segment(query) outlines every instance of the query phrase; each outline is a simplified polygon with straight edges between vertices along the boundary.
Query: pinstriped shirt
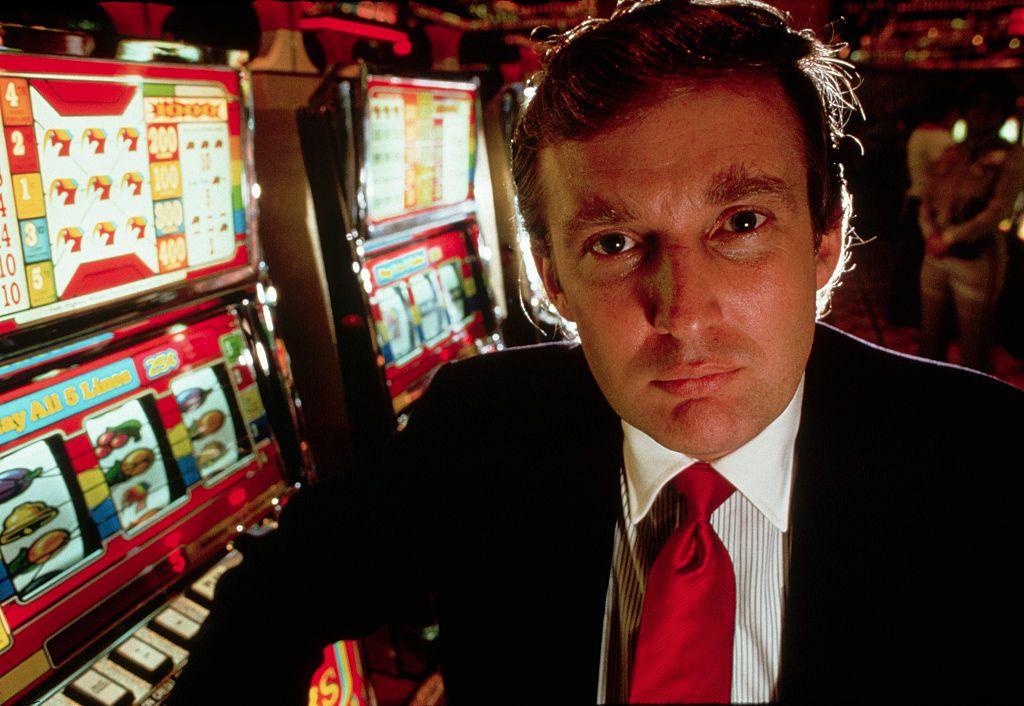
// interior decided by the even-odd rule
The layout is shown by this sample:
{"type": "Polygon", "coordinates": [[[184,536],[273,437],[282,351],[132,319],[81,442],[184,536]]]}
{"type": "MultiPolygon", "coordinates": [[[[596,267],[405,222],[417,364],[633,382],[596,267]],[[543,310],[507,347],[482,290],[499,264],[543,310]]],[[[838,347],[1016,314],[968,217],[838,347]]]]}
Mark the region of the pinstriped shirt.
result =
{"type": "MultiPolygon", "coordinates": [[[[729,553],[736,578],[736,607],[731,698],[734,703],[766,702],[777,698],[788,554],[788,522],[796,437],[799,424],[804,380],[781,415],[746,445],[713,463],[714,468],[738,490],[711,515],[711,524],[729,553]]],[[[642,605],[646,574],[660,548],[683,519],[684,506],[668,481],[696,460],[661,446],[650,437],[623,421],[624,468],[621,474],[622,514],[617,526],[606,605],[598,696],[598,703],[619,703],[627,700],[630,669],[642,605]]]]}

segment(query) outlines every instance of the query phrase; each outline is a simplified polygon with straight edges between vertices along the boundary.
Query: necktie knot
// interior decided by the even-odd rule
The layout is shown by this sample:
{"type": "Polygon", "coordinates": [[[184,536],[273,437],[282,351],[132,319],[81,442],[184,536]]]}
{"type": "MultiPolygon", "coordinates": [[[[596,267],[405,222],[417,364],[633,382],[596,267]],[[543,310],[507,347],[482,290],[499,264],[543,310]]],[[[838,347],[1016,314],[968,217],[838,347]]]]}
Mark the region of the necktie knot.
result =
{"type": "Polygon", "coordinates": [[[676,476],[672,482],[676,491],[686,499],[686,523],[707,523],[715,510],[735,491],[735,487],[715,470],[709,463],[697,462],[689,466],[676,476]]]}

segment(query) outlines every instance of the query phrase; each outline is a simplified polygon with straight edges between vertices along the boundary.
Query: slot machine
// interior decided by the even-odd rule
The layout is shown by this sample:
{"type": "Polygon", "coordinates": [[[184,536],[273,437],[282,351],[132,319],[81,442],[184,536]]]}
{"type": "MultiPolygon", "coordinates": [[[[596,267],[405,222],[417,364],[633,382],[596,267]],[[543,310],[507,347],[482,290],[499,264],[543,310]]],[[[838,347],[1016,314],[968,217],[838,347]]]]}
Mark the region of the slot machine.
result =
{"type": "MultiPolygon", "coordinates": [[[[171,688],[208,613],[218,577],[244,558],[230,548],[239,533],[271,531],[280,506],[311,471],[305,461],[285,348],[275,332],[274,297],[256,238],[247,75],[229,67],[128,62],[0,53],[0,118],[5,142],[0,151],[0,702],[92,706],[160,703],[171,688]]],[[[341,645],[317,675],[332,689],[365,695],[355,646],[341,645]]]]}
{"type": "Polygon", "coordinates": [[[477,79],[447,75],[410,76],[384,72],[361,63],[329,74],[306,106],[298,111],[299,135],[313,199],[322,262],[308,268],[311,286],[327,291],[331,318],[322,329],[333,331],[356,456],[369,461],[383,443],[401,430],[411,408],[423,393],[434,371],[447,361],[491,351],[502,346],[491,283],[490,249],[481,233],[483,205],[478,199],[477,172],[482,131],[477,79]]]}

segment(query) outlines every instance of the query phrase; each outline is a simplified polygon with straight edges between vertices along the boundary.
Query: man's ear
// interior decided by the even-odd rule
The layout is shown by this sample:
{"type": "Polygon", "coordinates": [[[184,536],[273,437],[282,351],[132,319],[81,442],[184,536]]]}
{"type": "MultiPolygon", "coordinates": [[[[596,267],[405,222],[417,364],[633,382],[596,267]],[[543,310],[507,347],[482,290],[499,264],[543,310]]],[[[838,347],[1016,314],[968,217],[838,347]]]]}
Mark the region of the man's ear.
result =
{"type": "Polygon", "coordinates": [[[842,253],[842,243],[844,230],[844,219],[840,216],[834,220],[833,224],[821,237],[816,255],[816,288],[819,290],[826,286],[832,278],[834,272],[839,263],[842,253]]]}
{"type": "Polygon", "coordinates": [[[554,263],[550,255],[540,255],[534,254],[533,258],[549,301],[563,318],[570,321],[575,321],[573,315],[555,269],[554,263]]]}

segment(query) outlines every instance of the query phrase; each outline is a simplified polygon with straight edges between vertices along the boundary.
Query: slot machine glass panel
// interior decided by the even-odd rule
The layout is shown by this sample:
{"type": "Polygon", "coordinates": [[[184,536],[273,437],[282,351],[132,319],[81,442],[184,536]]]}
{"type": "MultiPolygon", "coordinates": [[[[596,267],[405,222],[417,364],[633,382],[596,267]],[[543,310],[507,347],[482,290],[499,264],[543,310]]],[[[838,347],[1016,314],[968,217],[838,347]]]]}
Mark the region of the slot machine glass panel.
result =
{"type": "Polygon", "coordinates": [[[479,264],[475,264],[475,224],[464,222],[455,227],[442,227],[420,233],[409,242],[372,252],[372,240],[366,268],[370,278],[369,300],[386,382],[395,413],[399,414],[422,394],[434,370],[444,362],[479,353],[478,342],[488,336],[484,307],[488,305],[481,295],[479,264]]]}
{"type": "Polygon", "coordinates": [[[52,342],[69,320],[94,323],[152,306],[152,301],[173,291],[180,298],[253,278],[258,256],[250,228],[250,179],[245,80],[230,68],[147,65],[85,59],[0,53],[0,123],[5,143],[0,150],[0,333],[20,346],[38,342],[24,331],[40,328],[42,342],[52,342]]]}

